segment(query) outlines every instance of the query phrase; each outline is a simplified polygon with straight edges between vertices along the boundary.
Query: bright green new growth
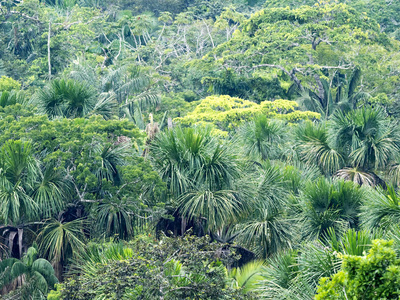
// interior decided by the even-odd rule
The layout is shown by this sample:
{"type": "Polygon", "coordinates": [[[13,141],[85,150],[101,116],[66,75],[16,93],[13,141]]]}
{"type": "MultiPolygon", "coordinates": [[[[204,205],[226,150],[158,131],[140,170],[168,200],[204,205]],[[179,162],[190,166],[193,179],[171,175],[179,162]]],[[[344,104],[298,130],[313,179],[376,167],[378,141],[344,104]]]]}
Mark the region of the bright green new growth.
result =
{"type": "Polygon", "coordinates": [[[209,96],[203,100],[195,109],[184,117],[175,119],[175,121],[185,125],[204,124],[213,124],[217,129],[224,130],[231,130],[243,123],[250,120],[257,115],[264,115],[270,119],[276,118],[284,120],[288,122],[297,122],[301,120],[312,119],[319,119],[320,115],[314,112],[297,110],[298,104],[294,101],[284,100],[264,101],[259,104],[250,101],[228,96],[209,96]]]}

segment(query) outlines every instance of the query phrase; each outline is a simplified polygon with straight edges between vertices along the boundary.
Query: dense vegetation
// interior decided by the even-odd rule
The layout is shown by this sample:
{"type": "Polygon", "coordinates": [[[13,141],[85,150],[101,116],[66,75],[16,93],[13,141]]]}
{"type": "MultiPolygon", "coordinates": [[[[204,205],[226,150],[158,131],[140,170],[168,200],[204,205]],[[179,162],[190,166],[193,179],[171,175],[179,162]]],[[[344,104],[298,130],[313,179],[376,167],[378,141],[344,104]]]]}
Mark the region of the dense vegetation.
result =
{"type": "Polygon", "coordinates": [[[400,295],[400,123],[400,5],[398,1],[372,0],[151,0],[0,0],[0,294],[3,299],[207,299],[398,299],[400,295]]]}

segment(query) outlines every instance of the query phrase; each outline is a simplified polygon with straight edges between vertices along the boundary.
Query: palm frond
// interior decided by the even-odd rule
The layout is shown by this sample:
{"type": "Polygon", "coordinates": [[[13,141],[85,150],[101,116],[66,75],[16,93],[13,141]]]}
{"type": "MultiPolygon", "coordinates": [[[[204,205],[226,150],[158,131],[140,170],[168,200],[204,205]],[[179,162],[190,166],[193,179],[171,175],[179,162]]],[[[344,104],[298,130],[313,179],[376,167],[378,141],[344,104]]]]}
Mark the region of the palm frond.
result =
{"type": "Polygon", "coordinates": [[[215,191],[205,190],[200,190],[198,191],[191,191],[184,194],[178,199],[178,210],[180,214],[191,220],[204,218],[206,221],[206,226],[208,230],[217,230],[223,226],[237,220],[239,216],[245,208],[242,202],[234,191],[224,190],[215,191]]]}
{"type": "Polygon", "coordinates": [[[399,224],[400,220],[400,198],[397,192],[390,186],[387,191],[380,188],[376,189],[378,190],[368,189],[366,197],[362,207],[361,217],[362,223],[365,228],[370,230],[379,228],[386,229],[390,228],[394,224],[399,224]]]}
{"type": "Polygon", "coordinates": [[[51,221],[43,228],[38,237],[40,251],[51,261],[59,263],[60,262],[65,262],[69,258],[77,255],[84,250],[84,234],[82,230],[82,220],[77,220],[63,223],[58,221],[51,221]]]}

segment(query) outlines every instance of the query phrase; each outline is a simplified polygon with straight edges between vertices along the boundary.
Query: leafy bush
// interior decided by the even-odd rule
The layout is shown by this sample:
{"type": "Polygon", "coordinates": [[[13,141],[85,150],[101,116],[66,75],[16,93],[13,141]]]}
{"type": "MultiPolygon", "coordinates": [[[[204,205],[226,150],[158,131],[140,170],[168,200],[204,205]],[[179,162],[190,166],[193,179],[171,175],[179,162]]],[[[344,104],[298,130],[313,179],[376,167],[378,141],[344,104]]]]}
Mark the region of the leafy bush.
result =
{"type": "MultiPolygon", "coordinates": [[[[75,276],[66,281],[61,288],[61,299],[77,300],[82,299],[211,299],[251,299],[251,295],[242,295],[238,289],[229,288],[227,271],[224,265],[232,263],[236,258],[235,254],[220,244],[211,243],[208,237],[199,238],[189,235],[178,239],[163,237],[158,243],[147,237],[142,237],[129,244],[132,250],[129,255],[114,256],[114,258],[100,263],[86,258],[76,264],[82,266],[80,276],[75,276]]],[[[121,248],[123,253],[127,252],[121,248]]]]}
{"type": "Polygon", "coordinates": [[[320,285],[317,291],[316,300],[362,299],[398,299],[400,295],[400,261],[397,259],[395,250],[393,248],[393,241],[378,240],[374,240],[372,248],[366,256],[359,256],[347,255],[343,257],[342,270],[329,278],[327,277],[320,279],[320,285]]]}

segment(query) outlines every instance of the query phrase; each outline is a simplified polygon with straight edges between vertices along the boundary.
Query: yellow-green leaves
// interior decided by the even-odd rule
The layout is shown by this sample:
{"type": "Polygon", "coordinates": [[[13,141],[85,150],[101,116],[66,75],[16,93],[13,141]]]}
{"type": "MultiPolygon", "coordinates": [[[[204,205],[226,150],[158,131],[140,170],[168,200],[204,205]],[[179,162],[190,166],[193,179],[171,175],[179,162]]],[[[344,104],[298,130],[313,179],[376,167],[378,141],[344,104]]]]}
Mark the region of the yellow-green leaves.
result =
{"type": "Polygon", "coordinates": [[[176,121],[186,125],[191,125],[199,123],[207,123],[212,124],[218,128],[224,130],[232,129],[244,121],[249,120],[256,115],[260,114],[265,115],[269,118],[276,118],[285,120],[289,122],[295,122],[306,119],[320,119],[320,114],[314,112],[297,110],[298,104],[294,101],[284,100],[264,101],[259,104],[250,101],[224,95],[222,96],[211,96],[206,98],[191,112],[184,117],[174,119],[176,121]]]}

